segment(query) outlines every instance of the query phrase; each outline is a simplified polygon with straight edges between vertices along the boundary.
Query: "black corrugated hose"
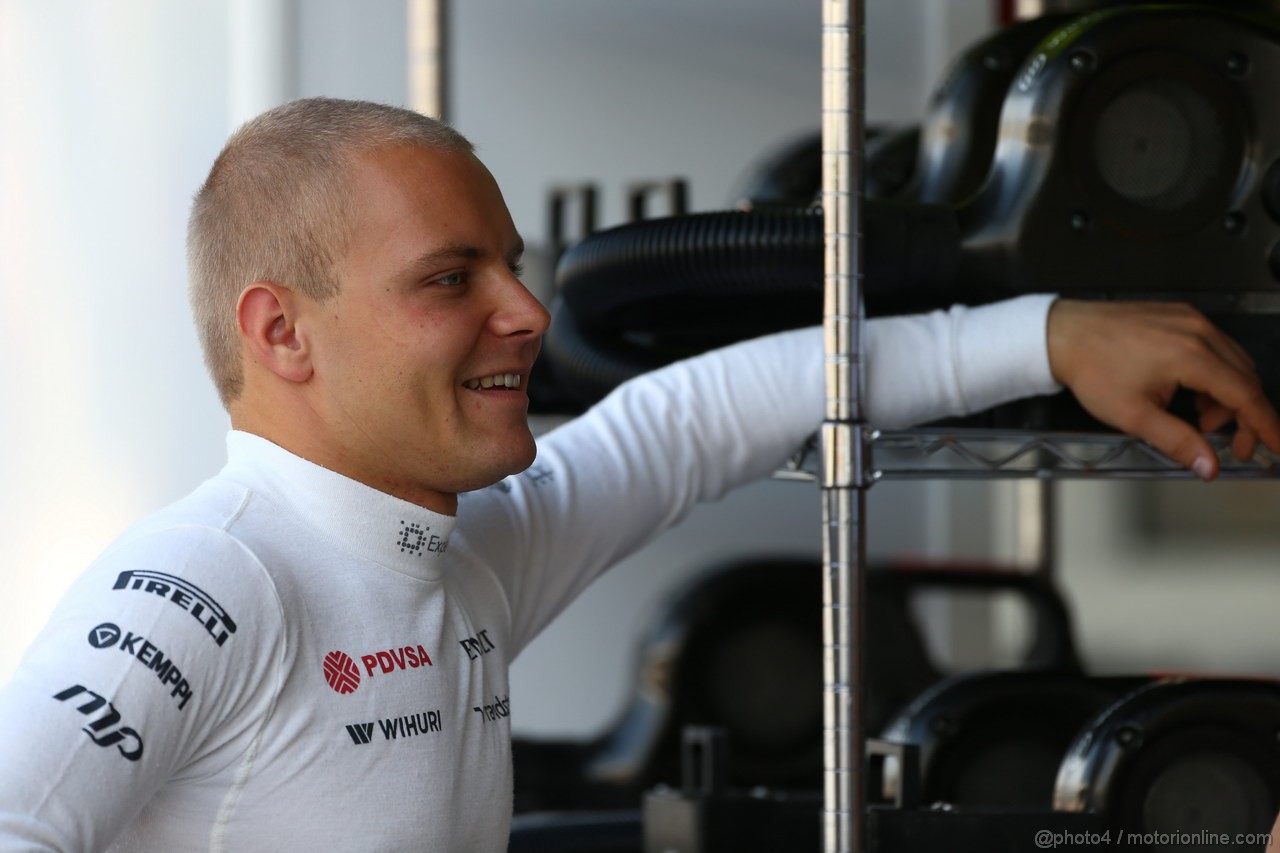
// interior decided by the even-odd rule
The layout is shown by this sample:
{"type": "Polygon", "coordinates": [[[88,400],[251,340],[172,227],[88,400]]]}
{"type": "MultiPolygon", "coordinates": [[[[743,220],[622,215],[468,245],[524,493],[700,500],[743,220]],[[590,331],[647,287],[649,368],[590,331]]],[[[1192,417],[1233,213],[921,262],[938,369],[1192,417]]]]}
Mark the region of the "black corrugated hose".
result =
{"type": "MultiPolygon", "coordinates": [[[[637,222],[592,234],[565,252],[556,271],[558,298],[553,304],[553,321],[544,343],[544,355],[564,389],[585,403],[593,402],[625,379],[673,360],[761,334],[820,323],[822,308],[822,212],[815,208],[764,209],[706,213],[637,222]]],[[[865,297],[869,314],[922,310],[948,303],[960,254],[960,235],[955,213],[951,207],[868,200],[864,204],[865,297]]]]}

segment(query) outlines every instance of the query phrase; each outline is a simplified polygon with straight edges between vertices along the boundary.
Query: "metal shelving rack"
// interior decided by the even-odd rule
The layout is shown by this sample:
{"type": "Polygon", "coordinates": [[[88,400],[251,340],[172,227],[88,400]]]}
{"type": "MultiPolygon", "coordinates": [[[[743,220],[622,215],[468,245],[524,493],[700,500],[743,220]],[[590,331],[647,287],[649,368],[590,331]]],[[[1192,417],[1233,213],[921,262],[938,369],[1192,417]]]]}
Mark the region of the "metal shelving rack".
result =
{"type": "MultiPolygon", "coordinates": [[[[867,486],[883,480],[1063,479],[1067,478],[1196,479],[1194,474],[1147,444],[1136,439],[1105,434],[960,429],[948,431],[916,430],[885,432],[871,429],[865,464],[867,486]]],[[[1229,438],[1215,435],[1208,438],[1219,458],[1221,479],[1273,479],[1280,476],[1280,457],[1262,447],[1252,459],[1242,462],[1232,456],[1229,438]]],[[[795,454],[784,468],[774,473],[777,479],[813,481],[818,479],[820,446],[816,438],[795,454]]]]}
{"type": "MultiPolygon", "coordinates": [[[[865,685],[864,624],[867,490],[881,479],[1022,479],[1042,482],[1020,509],[1032,517],[1042,567],[1052,565],[1050,481],[1061,478],[1189,478],[1194,475],[1144,443],[1128,438],[1095,434],[966,430],[882,432],[869,428],[863,417],[863,331],[861,205],[863,185],[865,0],[823,0],[822,117],[823,139],[825,419],[817,439],[795,456],[779,478],[817,480],[822,488],[823,559],[824,787],[821,848],[829,853],[862,853],[866,848],[864,821],[866,794],[863,786],[865,685]]],[[[1227,439],[1212,438],[1224,479],[1280,477],[1280,458],[1263,451],[1243,464],[1232,457],[1227,439]]]]}
{"type": "Polygon", "coordinates": [[[823,541],[824,804],[822,814],[822,844],[825,851],[863,851],[866,846],[862,812],[866,799],[863,779],[865,690],[864,622],[866,489],[870,484],[867,469],[870,433],[862,417],[863,339],[861,212],[864,115],[865,0],[824,0],[822,62],[822,198],[824,213],[824,327],[826,410],[820,433],[823,541]]]}

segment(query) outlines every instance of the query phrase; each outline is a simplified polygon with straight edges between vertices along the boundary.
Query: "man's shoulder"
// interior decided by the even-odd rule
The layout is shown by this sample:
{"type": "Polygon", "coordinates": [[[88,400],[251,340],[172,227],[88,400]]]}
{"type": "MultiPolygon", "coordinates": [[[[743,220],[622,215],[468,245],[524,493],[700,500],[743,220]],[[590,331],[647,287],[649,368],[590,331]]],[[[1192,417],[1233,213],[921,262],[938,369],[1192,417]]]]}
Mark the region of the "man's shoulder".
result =
{"type": "Polygon", "coordinates": [[[88,574],[102,576],[116,584],[116,588],[159,589],[167,584],[174,591],[181,586],[202,584],[231,591],[245,586],[262,588],[271,586],[269,576],[259,557],[241,534],[241,520],[253,498],[253,491],[240,484],[220,478],[212,478],[185,497],[144,517],[120,534],[90,566],[88,574]]]}
{"type": "Polygon", "coordinates": [[[274,636],[283,618],[275,583],[257,556],[235,533],[235,522],[250,491],[215,479],[207,482],[190,495],[138,521],[111,543],[70,586],[46,628],[48,638],[69,637],[72,648],[88,633],[90,646],[120,634],[146,638],[169,657],[178,656],[188,661],[226,658],[215,653],[231,648],[246,651],[274,636]]]}

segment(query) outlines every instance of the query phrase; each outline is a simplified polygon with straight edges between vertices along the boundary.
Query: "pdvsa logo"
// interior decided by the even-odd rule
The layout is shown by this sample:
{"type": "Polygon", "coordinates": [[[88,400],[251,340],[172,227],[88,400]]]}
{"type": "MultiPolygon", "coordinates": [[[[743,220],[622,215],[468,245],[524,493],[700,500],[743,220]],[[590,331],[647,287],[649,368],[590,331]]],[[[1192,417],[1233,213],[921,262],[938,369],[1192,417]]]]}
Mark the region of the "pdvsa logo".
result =
{"type": "Polygon", "coordinates": [[[325,678],[330,687],[337,692],[345,695],[353,692],[358,688],[360,681],[360,673],[353,660],[346,653],[339,651],[331,651],[324,657],[323,668],[325,678]]]}
{"type": "Polygon", "coordinates": [[[405,670],[433,666],[433,662],[423,646],[419,645],[405,646],[362,655],[359,666],[352,657],[340,650],[330,651],[323,659],[323,672],[326,681],[333,690],[344,695],[356,692],[363,678],[373,678],[377,673],[388,674],[405,670]]]}

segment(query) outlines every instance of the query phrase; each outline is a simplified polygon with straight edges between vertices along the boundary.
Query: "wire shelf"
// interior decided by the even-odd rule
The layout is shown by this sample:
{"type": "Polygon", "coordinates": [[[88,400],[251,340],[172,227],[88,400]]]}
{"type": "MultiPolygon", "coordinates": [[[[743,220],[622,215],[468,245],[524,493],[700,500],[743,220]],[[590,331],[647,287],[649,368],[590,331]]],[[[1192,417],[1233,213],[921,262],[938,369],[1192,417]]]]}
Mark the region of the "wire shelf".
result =
{"type": "MultiPolygon", "coordinates": [[[[871,483],[883,479],[1017,479],[1036,478],[1193,479],[1195,475],[1143,441],[1111,434],[961,429],[946,431],[924,429],[903,431],[872,431],[868,469],[871,483]]],[[[1237,460],[1230,449],[1230,436],[1208,436],[1220,462],[1221,479],[1257,479],[1280,478],[1280,457],[1262,448],[1248,461],[1237,460]]],[[[777,479],[815,481],[822,461],[816,435],[774,475],[777,479]]]]}

